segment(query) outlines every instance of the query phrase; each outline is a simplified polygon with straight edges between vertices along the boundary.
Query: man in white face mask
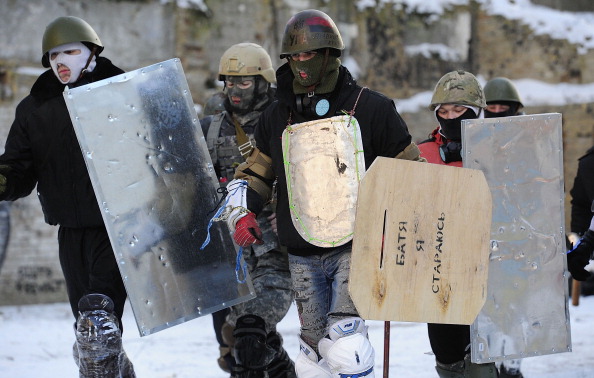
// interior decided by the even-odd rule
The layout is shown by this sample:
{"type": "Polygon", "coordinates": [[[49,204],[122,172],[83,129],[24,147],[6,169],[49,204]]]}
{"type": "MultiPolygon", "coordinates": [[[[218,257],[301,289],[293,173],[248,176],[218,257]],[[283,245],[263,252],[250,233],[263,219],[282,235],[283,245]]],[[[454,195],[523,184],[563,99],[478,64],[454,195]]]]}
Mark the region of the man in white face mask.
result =
{"type": "Polygon", "coordinates": [[[19,105],[5,145],[5,151],[0,157],[0,200],[15,200],[28,196],[36,186],[46,222],[51,225],[58,225],[59,256],[73,315],[76,320],[76,340],[73,352],[81,377],[135,377],[134,368],[121,347],[121,319],[126,298],[126,293],[97,202],[86,167],[63,96],[65,86],[75,87],[124,73],[107,59],[99,56],[104,46],[89,24],[77,17],[59,17],[47,26],[42,40],[42,65],[50,69],[41,74],[34,84],[29,95],[19,105]]]}
{"type": "Polygon", "coordinates": [[[81,74],[88,72],[92,72],[96,65],[96,56],[91,54],[91,50],[81,42],[74,42],[61,45],[49,50],[49,57],[50,65],[54,73],[62,84],[74,83],[80,78],[81,74]]]}

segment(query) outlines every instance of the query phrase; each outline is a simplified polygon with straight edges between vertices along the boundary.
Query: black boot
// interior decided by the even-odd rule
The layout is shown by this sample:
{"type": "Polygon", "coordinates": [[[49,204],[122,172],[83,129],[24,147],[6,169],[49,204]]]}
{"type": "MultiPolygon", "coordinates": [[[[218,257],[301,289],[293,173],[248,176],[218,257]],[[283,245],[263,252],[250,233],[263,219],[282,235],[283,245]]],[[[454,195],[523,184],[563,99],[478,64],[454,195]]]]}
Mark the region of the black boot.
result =
{"type": "Polygon", "coordinates": [[[233,336],[235,340],[233,349],[236,365],[233,369],[232,377],[243,378],[251,377],[263,378],[267,378],[266,368],[274,359],[276,355],[276,350],[267,343],[267,338],[265,322],[262,318],[256,315],[244,315],[237,320],[233,336]]]}
{"type": "Polygon", "coordinates": [[[269,378],[296,378],[294,362],[290,359],[286,351],[282,345],[282,338],[280,334],[276,332],[270,332],[267,337],[267,342],[271,347],[275,349],[276,353],[274,360],[267,366],[267,371],[269,378]]]}

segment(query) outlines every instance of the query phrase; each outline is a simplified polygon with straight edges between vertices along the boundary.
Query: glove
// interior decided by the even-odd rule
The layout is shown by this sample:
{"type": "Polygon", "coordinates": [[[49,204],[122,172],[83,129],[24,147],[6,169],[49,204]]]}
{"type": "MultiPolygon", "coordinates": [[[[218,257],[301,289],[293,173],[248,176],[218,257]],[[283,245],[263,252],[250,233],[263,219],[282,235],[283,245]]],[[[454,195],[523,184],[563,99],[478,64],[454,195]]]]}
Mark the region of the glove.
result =
{"type": "Polygon", "coordinates": [[[584,281],[588,279],[592,274],[583,268],[588,265],[594,248],[594,230],[589,229],[574,249],[568,252],[567,259],[568,269],[575,280],[584,281]]]}
{"type": "Polygon", "coordinates": [[[262,233],[256,220],[255,214],[253,212],[249,212],[249,213],[238,220],[235,227],[235,231],[233,237],[235,243],[242,247],[248,247],[254,244],[263,244],[262,233]]]}
{"type": "Polygon", "coordinates": [[[6,190],[6,184],[7,180],[5,174],[7,172],[11,170],[10,166],[6,165],[0,165],[0,195],[4,193],[6,190]]]}

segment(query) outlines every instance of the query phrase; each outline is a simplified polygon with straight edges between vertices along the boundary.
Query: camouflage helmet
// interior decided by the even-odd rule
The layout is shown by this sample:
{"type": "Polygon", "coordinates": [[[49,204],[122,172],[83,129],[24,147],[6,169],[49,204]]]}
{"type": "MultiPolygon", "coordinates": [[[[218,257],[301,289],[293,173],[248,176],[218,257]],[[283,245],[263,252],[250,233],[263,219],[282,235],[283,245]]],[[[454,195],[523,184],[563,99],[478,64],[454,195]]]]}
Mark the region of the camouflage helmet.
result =
{"type": "Polygon", "coordinates": [[[71,16],[64,16],[57,18],[49,24],[47,26],[42,39],[42,63],[43,67],[49,67],[48,53],[51,49],[64,44],[76,42],[87,42],[97,46],[96,55],[99,55],[103,48],[102,43],[93,28],[85,21],[77,17],[71,16]]]}
{"type": "Polygon", "coordinates": [[[431,102],[430,109],[434,111],[439,104],[456,104],[480,107],[485,109],[486,105],[485,97],[481,86],[476,78],[473,74],[462,70],[447,72],[438,82],[434,90],[431,102]]]}
{"type": "Polygon", "coordinates": [[[344,44],[340,34],[333,20],[325,13],[319,10],[309,9],[297,13],[287,22],[282,40],[281,53],[280,58],[282,59],[292,54],[325,48],[330,48],[335,49],[339,52],[344,49],[344,44]]]}
{"type": "Polygon", "coordinates": [[[508,79],[504,77],[496,77],[487,82],[484,87],[484,91],[487,104],[492,103],[509,102],[513,102],[518,103],[521,108],[523,105],[518,92],[514,84],[508,79]]]}
{"type": "Polygon", "coordinates": [[[276,83],[275,71],[272,65],[271,58],[264,48],[257,44],[245,42],[233,45],[225,51],[220,60],[219,69],[219,80],[224,81],[226,76],[248,76],[261,75],[268,83],[276,83]]]}

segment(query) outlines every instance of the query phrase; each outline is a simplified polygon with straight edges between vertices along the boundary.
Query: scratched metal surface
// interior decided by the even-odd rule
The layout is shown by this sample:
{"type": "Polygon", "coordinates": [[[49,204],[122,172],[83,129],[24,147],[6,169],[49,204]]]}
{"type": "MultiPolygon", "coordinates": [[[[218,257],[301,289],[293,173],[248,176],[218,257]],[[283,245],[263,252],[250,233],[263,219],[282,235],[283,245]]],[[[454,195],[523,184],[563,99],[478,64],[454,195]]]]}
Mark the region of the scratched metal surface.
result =
{"type": "Polygon", "coordinates": [[[346,243],[352,239],[359,182],[365,173],[365,166],[361,136],[358,123],[354,117],[344,115],[294,125],[283,133],[283,152],[285,159],[285,169],[293,224],[302,237],[313,245],[325,247],[338,246],[346,243]]]}
{"type": "Polygon", "coordinates": [[[483,170],[492,194],[493,208],[487,302],[471,328],[471,353],[473,362],[488,362],[571,351],[571,344],[568,305],[568,290],[565,261],[564,201],[561,114],[554,113],[465,121],[463,129],[463,155],[464,167],[483,170]]]}
{"type": "Polygon", "coordinates": [[[173,59],[81,87],[70,89],[64,95],[120,269],[141,337],[255,297],[249,279],[243,284],[236,277],[236,251],[225,222],[215,222],[210,229],[210,243],[201,251],[201,246],[207,238],[209,221],[218,205],[217,182],[201,129],[179,59],[173,59]]]}

